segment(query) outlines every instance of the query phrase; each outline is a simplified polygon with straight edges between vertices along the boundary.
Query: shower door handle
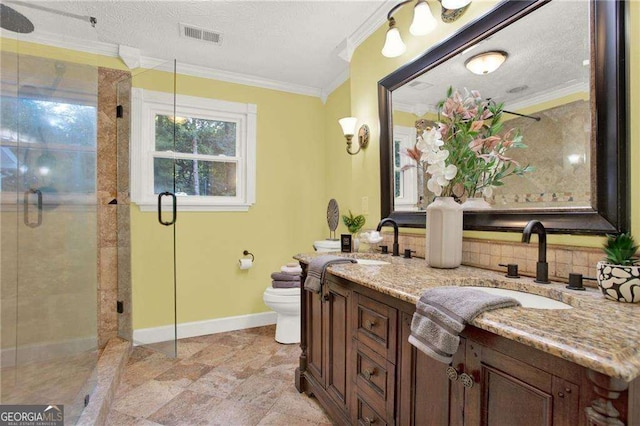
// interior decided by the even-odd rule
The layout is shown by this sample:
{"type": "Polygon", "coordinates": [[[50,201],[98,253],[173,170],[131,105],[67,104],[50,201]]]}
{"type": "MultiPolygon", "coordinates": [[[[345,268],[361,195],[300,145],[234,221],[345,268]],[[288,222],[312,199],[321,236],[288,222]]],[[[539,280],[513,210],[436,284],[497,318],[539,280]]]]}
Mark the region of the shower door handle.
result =
{"type": "Polygon", "coordinates": [[[177,215],[177,200],[175,194],[170,192],[163,192],[158,195],[158,219],[161,225],[170,226],[176,223],[177,215]],[[172,211],[173,215],[171,221],[162,221],[162,196],[168,196],[172,197],[172,211]]]}
{"type": "Polygon", "coordinates": [[[23,219],[25,225],[32,228],[36,228],[42,224],[42,193],[40,190],[32,188],[24,192],[24,197],[23,201],[24,205],[24,215],[23,219]],[[37,218],[36,222],[30,222],[29,213],[29,204],[30,194],[37,194],[37,218]]]}

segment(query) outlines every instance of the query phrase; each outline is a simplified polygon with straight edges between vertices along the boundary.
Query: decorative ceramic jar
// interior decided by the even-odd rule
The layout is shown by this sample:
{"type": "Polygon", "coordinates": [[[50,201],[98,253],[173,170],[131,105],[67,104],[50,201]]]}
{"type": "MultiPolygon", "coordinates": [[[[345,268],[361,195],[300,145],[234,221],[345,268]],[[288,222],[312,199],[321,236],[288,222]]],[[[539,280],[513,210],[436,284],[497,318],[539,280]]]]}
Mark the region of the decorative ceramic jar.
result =
{"type": "Polygon", "coordinates": [[[430,204],[426,210],[427,223],[426,224],[426,249],[425,258],[430,266],[436,268],[455,268],[461,265],[462,257],[463,213],[462,206],[455,201],[452,197],[436,197],[435,201],[430,204]]]}
{"type": "Polygon", "coordinates": [[[640,302],[640,266],[626,266],[610,264],[604,261],[597,262],[597,281],[598,285],[605,297],[616,301],[630,303],[636,303],[640,302]]]}

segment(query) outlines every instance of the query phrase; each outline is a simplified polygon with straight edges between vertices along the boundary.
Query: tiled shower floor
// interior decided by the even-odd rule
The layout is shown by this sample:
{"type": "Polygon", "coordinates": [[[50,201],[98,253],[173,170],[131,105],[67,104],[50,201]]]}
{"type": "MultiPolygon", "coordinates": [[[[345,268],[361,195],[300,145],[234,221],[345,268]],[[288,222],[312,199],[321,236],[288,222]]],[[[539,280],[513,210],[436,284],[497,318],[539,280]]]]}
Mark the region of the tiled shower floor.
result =
{"type": "Polygon", "coordinates": [[[172,359],[144,348],[136,347],[123,374],[107,423],[111,425],[223,425],[227,426],[262,425],[330,425],[331,421],[315,399],[297,392],[294,385],[294,373],[300,352],[299,345],[280,345],[273,338],[275,330],[274,325],[244,330],[178,340],[178,359],[172,359]]]}

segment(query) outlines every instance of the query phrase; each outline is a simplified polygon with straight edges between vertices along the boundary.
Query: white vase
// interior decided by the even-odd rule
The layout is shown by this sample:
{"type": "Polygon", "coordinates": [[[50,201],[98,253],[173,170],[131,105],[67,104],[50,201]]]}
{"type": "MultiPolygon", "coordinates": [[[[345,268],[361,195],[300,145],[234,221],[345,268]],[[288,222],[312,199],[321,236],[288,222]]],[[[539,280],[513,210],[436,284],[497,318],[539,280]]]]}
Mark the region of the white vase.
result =
{"type": "Polygon", "coordinates": [[[463,210],[461,205],[456,202],[452,197],[437,197],[426,209],[427,222],[426,225],[426,254],[425,258],[430,266],[436,268],[455,268],[461,265],[462,257],[463,210]]]}
{"type": "Polygon", "coordinates": [[[464,211],[470,211],[485,210],[493,208],[485,199],[484,197],[468,197],[464,203],[462,203],[462,207],[464,211]]]}

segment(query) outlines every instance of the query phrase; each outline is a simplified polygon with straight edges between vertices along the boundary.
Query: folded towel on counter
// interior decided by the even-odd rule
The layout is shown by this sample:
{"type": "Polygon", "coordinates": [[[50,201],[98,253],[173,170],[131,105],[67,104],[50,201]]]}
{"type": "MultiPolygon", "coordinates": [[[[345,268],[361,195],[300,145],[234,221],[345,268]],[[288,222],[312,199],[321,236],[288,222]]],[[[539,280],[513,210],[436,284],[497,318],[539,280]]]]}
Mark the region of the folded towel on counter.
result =
{"type": "Polygon", "coordinates": [[[301,287],[301,283],[300,280],[296,281],[281,281],[276,280],[272,281],[272,287],[275,288],[297,288],[301,287]]]}
{"type": "Polygon", "coordinates": [[[355,259],[348,258],[332,255],[324,255],[322,256],[318,256],[311,260],[307,272],[307,276],[304,284],[304,288],[309,291],[320,293],[325,277],[326,268],[331,265],[341,263],[356,263],[355,259]]]}
{"type": "Polygon", "coordinates": [[[302,272],[302,268],[298,265],[294,267],[288,266],[287,267],[286,265],[281,267],[281,272],[284,273],[294,275],[300,275],[302,272]]]}
{"type": "Polygon", "coordinates": [[[292,274],[280,272],[275,272],[271,274],[271,278],[272,280],[281,281],[300,281],[301,277],[300,278],[300,274],[292,274]]]}
{"type": "Polygon", "coordinates": [[[456,287],[440,287],[426,290],[417,303],[411,326],[411,332],[408,341],[421,351],[435,359],[444,363],[450,363],[459,346],[459,333],[463,331],[466,324],[485,311],[509,307],[520,306],[519,302],[513,298],[491,294],[479,290],[456,287]]]}

